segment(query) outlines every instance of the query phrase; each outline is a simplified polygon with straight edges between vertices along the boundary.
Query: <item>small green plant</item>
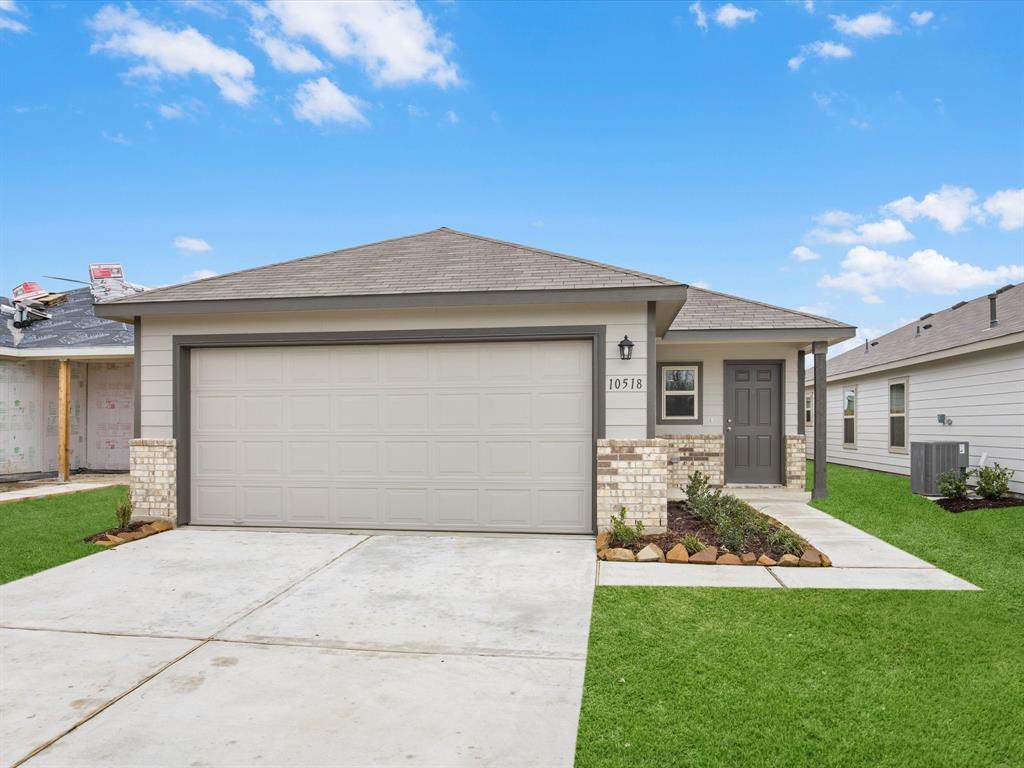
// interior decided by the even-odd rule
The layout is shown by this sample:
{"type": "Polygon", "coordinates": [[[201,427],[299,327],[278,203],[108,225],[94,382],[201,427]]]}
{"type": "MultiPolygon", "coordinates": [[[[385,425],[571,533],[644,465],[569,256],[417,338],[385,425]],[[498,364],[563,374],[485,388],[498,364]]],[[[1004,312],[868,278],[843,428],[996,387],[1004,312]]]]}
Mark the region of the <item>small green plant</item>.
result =
{"type": "Polygon", "coordinates": [[[974,471],[977,479],[976,488],[978,495],[989,500],[998,499],[1007,494],[1009,490],[1009,482],[1014,474],[1014,470],[1005,468],[994,462],[991,467],[984,466],[974,471]]]}
{"type": "Polygon", "coordinates": [[[706,543],[702,541],[699,537],[691,533],[683,536],[680,542],[687,551],[690,556],[706,548],[706,543]]]}
{"type": "Polygon", "coordinates": [[[968,478],[970,473],[962,471],[958,469],[954,469],[941,473],[938,480],[938,489],[941,495],[946,498],[959,500],[966,499],[968,495],[968,478]]]}
{"type": "Polygon", "coordinates": [[[116,507],[116,516],[119,529],[127,528],[131,521],[133,506],[130,494],[126,494],[118,500],[116,507]]]}
{"type": "Polygon", "coordinates": [[[780,551],[786,554],[790,554],[799,556],[803,552],[805,547],[804,543],[796,534],[789,530],[784,528],[777,528],[768,535],[767,540],[772,549],[780,551]]]}
{"type": "Polygon", "coordinates": [[[638,520],[634,525],[630,525],[625,519],[627,511],[625,506],[621,506],[619,514],[611,516],[611,529],[613,541],[617,544],[622,545],[631,545],[637,542],[643,535],[644,527],[642,522],[638,520]]]}
{"type": "Polygon", "coordinates": [[[707,495],[710,489],[710,480],[709,476],[705,475],[698,470],[691,473],[688,477],[688,481],[684,489],[688,501],[691,506],[699,505],[707,495]]]}

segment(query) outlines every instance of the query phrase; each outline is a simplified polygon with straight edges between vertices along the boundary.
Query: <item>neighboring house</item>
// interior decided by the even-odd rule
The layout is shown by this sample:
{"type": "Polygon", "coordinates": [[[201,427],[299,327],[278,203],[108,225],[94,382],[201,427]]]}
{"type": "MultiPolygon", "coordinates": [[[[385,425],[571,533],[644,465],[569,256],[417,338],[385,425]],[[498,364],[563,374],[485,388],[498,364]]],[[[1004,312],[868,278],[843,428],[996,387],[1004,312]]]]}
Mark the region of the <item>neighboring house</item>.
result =
{"type": "Polygon", "coordinates": [[[822,362],[828,343],[852,337],[856,329],[837,322],[687,286],[666,278],[442,228],[434,231],[158,289],[97,305],[100,316],[135,323],[140,355],[141,440],[133,441],[133,486],[138,516],[163,516],[184,524],[591,533],[624,505],[630,518],[664,527],[668,492],[698,467],[720,482],[804,485],[804,447],[799,416],[804,352],[814,346],[822,362]]]}
{"type": "Polygon", "coordinates": [[[133,330],[131,325],[95,316],[89,287],[66,292],[64,302],[45,308],[51,319],[38,319],[23,328],[15,328],[12,320],[5,316],[0,323],[0,481],[57,473],[60,468],[59,451],[60,413],[59,380],[62,363],[66,366],[69,386],[67,397],[68,420],[67,451],[68,470],[127,471],[129,467],[129,441],[133,435],[133,330]]]}
{"type": "MultiPolygon", "coordinates": [[[[1007,285],[996,292],[925,316],[896,330],[828,361],[827,382],[827,458],[829,462],[909,475],[911,441],[969,441],[971,465],[998,463],[1016,471],[1010,489],[1024,494],[1024,284],[1007,285]]],[[[804,400],[808,411],[813,402],[814,390],[809,387],[804,400]]],[[[808,441],[808,456],[813,450],[813,441],[808,441]]]]}

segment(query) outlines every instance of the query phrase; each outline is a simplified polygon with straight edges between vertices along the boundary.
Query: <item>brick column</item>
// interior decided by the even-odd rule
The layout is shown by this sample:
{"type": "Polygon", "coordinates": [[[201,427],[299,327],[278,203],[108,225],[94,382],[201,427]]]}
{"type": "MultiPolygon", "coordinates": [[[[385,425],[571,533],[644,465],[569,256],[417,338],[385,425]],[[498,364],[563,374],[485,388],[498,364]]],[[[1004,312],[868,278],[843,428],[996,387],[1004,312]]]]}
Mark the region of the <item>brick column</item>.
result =
{"type": "Polygon", "coordinates": [[[785,435],[785,487],[802,490],[805,486],[806,476],[806,437],[802,434],[785,435]]]}
{"type": "Polygon", "coordinates": [[[133,507],[133,518],[146,520],[160,518],[175,524],[177,520],[176,473],[176,441],[172,439],[154,439],[145,438],[130,440],[130,482],[133,507]]]}
{"type": "Polygon", "coordinates": [[[599,530],[608,529],[612,514],[617,515],[622,507],[626,507],[626,521],[633,523],[640,520],[649,532],[663,532],[667,526],[667,483],[668,477],[666,441],[659,439],[629,440],[600,439],[597,443],[597,521],[599,530]]]}

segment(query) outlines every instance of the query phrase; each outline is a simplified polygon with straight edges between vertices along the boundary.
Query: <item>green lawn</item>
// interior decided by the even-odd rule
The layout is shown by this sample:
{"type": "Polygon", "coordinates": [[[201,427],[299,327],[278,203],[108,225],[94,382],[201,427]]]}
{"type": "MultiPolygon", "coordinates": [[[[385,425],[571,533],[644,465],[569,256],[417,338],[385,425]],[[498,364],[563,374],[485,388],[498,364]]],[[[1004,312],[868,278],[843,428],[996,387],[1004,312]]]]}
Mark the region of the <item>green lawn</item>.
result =
{"type": "Polygon", "coordinates": [[[116,525],[115,507],[117,501],[125,492],[124,485],[109,488],[30,500],[0,504],[0,583],[5,583],[102,550],[104,548],[82,541],[85,537],[116,525]]]}
{"type": "Polygon", "coordinates": [[[596,590],[577,752],[577,766],[1024,766],[1024,507],[950,514],[928,501],[910,495],[908,479],[844,467],[829,466],[830,498],[816,506],[975,583],[984,591],[971,593],[601,587],[596,590]]]}

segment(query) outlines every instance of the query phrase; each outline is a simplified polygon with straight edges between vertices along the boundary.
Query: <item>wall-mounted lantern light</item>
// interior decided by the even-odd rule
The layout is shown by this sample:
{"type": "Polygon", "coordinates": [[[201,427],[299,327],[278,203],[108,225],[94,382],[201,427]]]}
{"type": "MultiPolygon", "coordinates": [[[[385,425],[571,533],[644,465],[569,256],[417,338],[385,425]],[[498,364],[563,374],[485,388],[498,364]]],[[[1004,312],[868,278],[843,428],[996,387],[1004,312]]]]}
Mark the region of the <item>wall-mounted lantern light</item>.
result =
{"type": "Polygon", "coordinates": [[[634,343],[629,339],[627,334],[618,345],[621,360],[630,360],[634,343]]]}

